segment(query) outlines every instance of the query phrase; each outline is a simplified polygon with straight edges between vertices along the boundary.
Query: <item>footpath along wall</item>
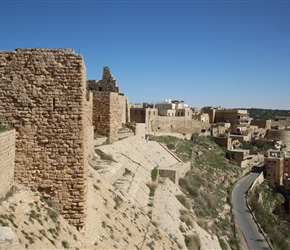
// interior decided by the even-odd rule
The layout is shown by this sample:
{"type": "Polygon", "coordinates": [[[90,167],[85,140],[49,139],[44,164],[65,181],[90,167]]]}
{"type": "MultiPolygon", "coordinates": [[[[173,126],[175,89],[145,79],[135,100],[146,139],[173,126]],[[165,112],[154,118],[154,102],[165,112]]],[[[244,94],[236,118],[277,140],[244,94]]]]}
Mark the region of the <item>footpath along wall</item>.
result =
{"type": "Polygon", "coordinates": [[[0,132],[0,198],[4,197],[9,190],[12,186],[14,178],[14,172],[15,150],[15,130],[11,130],[4,132],[0,132]]]}

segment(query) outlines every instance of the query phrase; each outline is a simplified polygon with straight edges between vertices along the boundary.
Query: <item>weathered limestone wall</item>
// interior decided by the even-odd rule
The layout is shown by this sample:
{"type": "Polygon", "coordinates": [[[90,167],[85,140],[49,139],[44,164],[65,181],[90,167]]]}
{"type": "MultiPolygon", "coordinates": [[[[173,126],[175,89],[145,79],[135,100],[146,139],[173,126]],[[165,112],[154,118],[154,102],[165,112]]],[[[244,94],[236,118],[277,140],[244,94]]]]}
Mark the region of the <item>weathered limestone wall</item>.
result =
{"type": "Polygon", "coordinates": [[[121,125],[126,124],[130,121],[130,117],[129,100],[125,95],[120,93],[120,89],[117,85],[117,83],[110,71],[109,67],[104,67],[102,80],[87,80],[87,90],[93,92],[93,113],[92,115],[95,132],[101,135],[107,136],[108,138],[107,142],[111,143],[118,140],[118,130],[123,127],[121,125]]]}
{"type": "Polygon", "coordinates": [[[117,83],[114,77],[113,76],[110,72],[110,68],[108,67],[104,67],[103,69],[103,73],[102,80],[89,80],[87,81],[88,89],[93,92],[98,91],[111,92],[120,93],[120,89],[117,85],[117,83]]]}
{"type": "Polygon", "coordinates": [[[108,137],[111,133],[110,128],[110,120],[109,122],[110,114],[110,92],[93,92],[93,123],[95,131],[98,134],[103,135],[108,137]]]}
{"type": "Polygon", "coordinates": [[[101,135],[108,136],[108,144],[118,140],[118,130],[122,127],[122,123],[126,123],[128,121],[129,113],[129,103],[127,97],[114,92],[100,92],[98,91],[93,93],[93,124],[95,128],[95,132],[101,135]]]}
{"type": "Polygon", "coordinates": [[[151,121],[152,128],[152,132],[159,133],[175,133],[186,134],[201,133],[202,129],[207,129],[210,127],[210,123],[193,120],[187,120],[182,117],[169,117],[157,116],[159,117],[155,120],[151,121]]]}
{"type": "Polygon", "coordinates": [[[13,183],[14,178],[15,146],[15,130],[11,130],[4,132],[0,133],[0,186],[0,198],[4,197],[7,192],[11,187],[13,183]]]}
{"type": "Polygon", "coordinates": [[[145,135],[148,131],[148,130],[146,131],[145,127],[145,123],[136,123],[135,126],[135,132],[134,130],[135,135],[142,136],[140,137],[145,137],[145,135]]]}
{"type": "Polygon", "coordinates": [[[86,94],[86,70],[82,56],[75,54],[72,49],[17,49],[13,51],[0,51],[0,122],[16,128],[15,180],[38,189],[46,198],[50,199],[63,216],[74,224],[78,229],[84,226],[85,209],[84,205],[85,199],[87,155],[88,148],[86,146],[88,129],[85,116],[86,94]]]}
{"type": "Polygon", "coordinates": [[[175,170],[160,169],[159,172],[159,176],[162,177],[166,177],[170,179],[173,183],[178,184],[178,182],[177,171],[175,170]]]}
{"type": "Polygon", "coordinates": [[[127,96],[122,94],[120,94],[118,95],[119,111],[119,117],[120,115],[119,124],[120,122],[119,127],[122,127],[122,124],[126,124],[130,122],[130,112],[129,101],[127,96]]]}
{"type": "Polygon", "coordinates": [[[92,92],[88,92],[87,95],[87,99],[85,103],[85,109],[84,116],[85,126],[87,129],[87,135],[85,143],[88,157],[88,159],[92,159],[94,155],[94,147],[95,143],[94,138],[94,128],[92,118],[93,110],[93,94],[92,92]]]}

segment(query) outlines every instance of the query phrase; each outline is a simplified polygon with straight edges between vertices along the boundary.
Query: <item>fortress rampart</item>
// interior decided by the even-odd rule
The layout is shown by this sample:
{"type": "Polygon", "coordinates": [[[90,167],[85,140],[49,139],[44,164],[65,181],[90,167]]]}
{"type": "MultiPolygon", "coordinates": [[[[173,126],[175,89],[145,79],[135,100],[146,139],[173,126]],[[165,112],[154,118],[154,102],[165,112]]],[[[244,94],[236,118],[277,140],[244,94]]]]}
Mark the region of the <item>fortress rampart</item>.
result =
{"type": "Polygon", "coordinates": [[[85,208],[86,171],[88,150],[88,134],[91,129],[88,125],[91,119],[86,112],[91,104],[87,101],[86,74],[85,64],[81,55],[76,55],[72,49],[17,49],[13,51],[0,51],[0,123],[16,129],[15,158],[15,180],[37,189],[43,194],[45,198],[49,198],[64,217],[69,220],[78,228],[82,228],[84,224],[85,208]]]}
{"type": "Polygon", "coordinates": [[[122,126],[122,124],[126,124],[128,120],[129,115],[127,111],[129,105],[128,98],[123,95],[119,95],[118,93],[110,92],[98,92],[93,92],[93,124],[95,128],[95,132],[102,135],[107,136],[108,138],[107,142],[111,143],[118,140],[118,131],[122,126]]]}
{"type": "Polygon", "coordinates": [[[127,124],[129,121],[130,114],[128,98],[123,94],[119,93],[120,89],[117,85],[116,81],[113,76],[112,76],[108,67],[104,67],[103,72],[103,76],[102,80],[87,80],[87,86],[89,91],[93,92],[93,112],[92,116],[93,118],[92,122],[94,126],[96,134],[103,135],[108,137],[107,143],[111,143],[118,140],[118,131],[122,126],[123,124],[127,124]]]}
{"type": "Polygon", "coordinates": [[[12,186],[14,178],[14,172],[15,150],[15,130],[11,130],[4,132],[0,133],[0,150],[1,154],[0,161],[0,198],[2,198],[12,186]]]}
{"type": "Polygon", "coordinates": [[[203,130],[206,130],[210,128],[210,124],[206,122],[204,122],[193,120],[188,120],[183,118],[185,117],[172,117],[168,118],[167,116],[158,116],[157,119],[151,120],[149,121],[151,126],[151,131],[157,133],[170,133],[187,134],[191,135],[194,133],[199,133],[203,130]]]}
{"type": "Polygon", "coordinates": [[[117,85],[117,83],[113,76],[110,72],[110,68],[106,66],[103,69],[103,73],[102,80],[87,80],[88,90],[94,92],[98,91],[103,92],[111,92],[120,93],[120,89],[117,85]]]}

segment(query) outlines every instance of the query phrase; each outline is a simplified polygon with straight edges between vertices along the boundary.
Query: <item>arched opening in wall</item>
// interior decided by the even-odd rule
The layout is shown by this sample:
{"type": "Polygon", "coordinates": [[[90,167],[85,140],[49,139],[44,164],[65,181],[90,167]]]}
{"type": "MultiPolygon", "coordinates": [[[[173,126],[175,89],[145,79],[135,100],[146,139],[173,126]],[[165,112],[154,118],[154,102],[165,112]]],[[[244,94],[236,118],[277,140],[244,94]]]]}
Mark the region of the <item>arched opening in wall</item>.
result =
{"type": "Polygon", "coordinates": [[[101,91],[102,91],[102,87],[98,87],[98,90],[101,91]]]}

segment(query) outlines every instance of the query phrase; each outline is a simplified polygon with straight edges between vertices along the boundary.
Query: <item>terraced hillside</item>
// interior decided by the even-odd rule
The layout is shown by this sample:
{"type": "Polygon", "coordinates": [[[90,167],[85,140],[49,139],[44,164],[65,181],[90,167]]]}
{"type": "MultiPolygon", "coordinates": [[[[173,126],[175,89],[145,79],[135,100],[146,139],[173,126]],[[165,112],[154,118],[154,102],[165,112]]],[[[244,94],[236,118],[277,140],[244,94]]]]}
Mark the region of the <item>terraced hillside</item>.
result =
{"type": "Polygon", "coordinates": [[[181,140],[174,137],[157,137],[147,141],[136,135],[111,144],[96,146],[96,154],[87,175],[88,180],[86,209],[87,213],[86,226],[82,232],[78,232],[50,207],[47,201],[43,200],[35,190],[29,190],[18,185],[10,197],[5,199],[0,207],[1,225],[10,227],[19,240],[18,244],[14,241],[5,241],[5,245],[0,241],[0,248],[39,249],[44,247],[48,249],[64,248],[79,249],[229,249],[238,249],[238,245],[229,202],[230,187],[241,174],[242,170],[236,164],[225,159],[225,151],[208,138],[196,137],[192,140],[181,140]],[[179,183],[174,183],[167,178],[158,177],[158,168],[177,166],[182,174],[179,183]],[[189,169],[191,164],[191,170],[184,176],[185,169],[189,169]]]}

